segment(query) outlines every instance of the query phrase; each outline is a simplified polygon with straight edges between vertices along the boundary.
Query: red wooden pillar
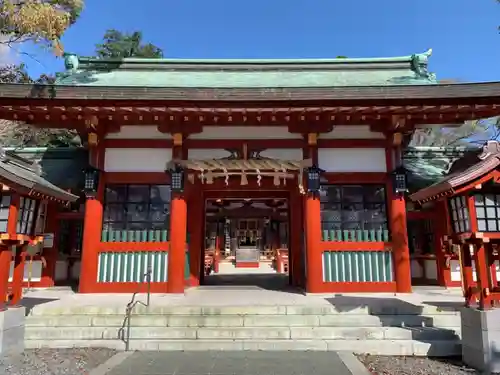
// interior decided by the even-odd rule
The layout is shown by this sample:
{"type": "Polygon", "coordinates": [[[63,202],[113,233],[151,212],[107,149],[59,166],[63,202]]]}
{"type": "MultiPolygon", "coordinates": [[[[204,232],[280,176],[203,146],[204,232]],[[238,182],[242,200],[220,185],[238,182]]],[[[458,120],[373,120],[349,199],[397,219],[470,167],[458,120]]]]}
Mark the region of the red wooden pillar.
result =
{"type": "Polygon", "coordinates": [[[26,251],[27,245],[18,245],[16,248],[16,253],[14,259],[14,268],[12,280],[12,296],[11,305],[18,305],[22,298],[22,292],[24,277],[25,265],[26,255],[26,251]]]}
{"type": "Polygon", "coordinates": [[[467,305],[468,307],[473,301],[474,303],[474,298],[472,297],[471,290],[474,284],[473,277],[472,257],[471,255],[470,244],[466,243],[462,244],[460,249],[462,258],[461,271],[462,286],[467,305]]]}
{"type": "Polygon", "coordinates": [[[412,291],[411,280],[410,257],[408,244],[407,229],[406,206],[405,198],[401,195],[397,196],[392,194],[392,186],[390,186],[390,190],[389,213],[393,250],[394,272],[396,284],[396,291],[399,293],[409,293],[412,291]]]}
{"type": "Polygon", "coordinates": [[[486,254],[486,261],[489,269],[490,283],[490,288],[496,287],[498,286],[497,269],[496,261],[496,257],[494,256],[493,247],[491,243],[484,243],[486,254]]]}
{"type": "Polygon", "coordinates": [[[167,293],[184,293],[185,252],[187,224],[187,205],[184,196],[174,192],[171,203],[170,236],[170,243],[168,255],[168,274],[167,293]]]}
{"type": "Polygon", "coordinates": [[[488,267],[487,260],[485,244],[483,243],[479,243],[475,246],[474,257],[476,272],[477,284],[479,291],[479,308],[483,310],[491,307],[491,295],[485,291],[487,290],[491,290],[490,276],[490,272],[491,268],[488,267]]]}
{"type": "MultiPolygon", "coordinates": [[[[323,275],[321,243],[321,207],[319,195],[307,195],[303,200],[303,221],[305,232],[306,248],[303,250],[306,252],[305,259],[304,275],[302,275],[305,279],[303,282],[306,292],[311,293],[321,292],[323,283],[323,275]]],[[[319,165],[319,160],[317,142],[317,133],[304,134],[303,159],[311,159],[314,165],[319,165]]]]}
{"type": "MultiPolygon", "coordinates": [[[[12,256],[11,245],[1,245],[0,248],[0,305],[6,302],[8,294],[8,288],[12,256]]],[[[10,236],[15,236],[17,232],[17,224],[20,201],[20,195],[13,191],[11,195],[11,199],[9,209],[7,225],[7,233],[10,236]]]]}
{"type": "Polygon", "coordinates": [[[81,266],[79,284],[79,293],[86,293],[97,292],[95,288],[97,282],[98,264],[98,254],[101,237],[103,214],[103,208],[102,201],[104,194],[104,185],[103,178],[104,173],[101,172],[101,176],[98,191],[96,197],[88,196],[86,199],[85,206],[84,223],[82,243],[81,266]]]}
{"type": "Polygon", "coordinates": [[[7,299],[8,291],[8,283],[10,271],[10,266],[12,258],[12,254],[10,246],[4,245],[0,245],[0,302],[0,306],[6,307],[5,303],[7,299]]]}
{"type": "MultiPolygon", "coordinates": [[[[409,293],[412,291],[411,280],[411,262],[408,241],[407,226],[406,203],[404,195],[400,194],[394,194],[392,181],[390,178],[386,185],[389,211],[389,226],[391,233],[392,250],[394,269],[394,274],[396,285],[396,291],[399,293],[409,293]]],[[[401,165],[401,152],[400,147],[396,147],[389,145],[386,149],[386,162],[387,170],[391,173],[397,166],[401,165]]]]}
{"type": "Polygon", "coordinates": [[[311,194],[306,197],[305,202],[306,255],[306,292],[311,293],[317,293],[322,291],[323,278],[322,265],[321,236],[321,213],[320,198],[311,194]]]}

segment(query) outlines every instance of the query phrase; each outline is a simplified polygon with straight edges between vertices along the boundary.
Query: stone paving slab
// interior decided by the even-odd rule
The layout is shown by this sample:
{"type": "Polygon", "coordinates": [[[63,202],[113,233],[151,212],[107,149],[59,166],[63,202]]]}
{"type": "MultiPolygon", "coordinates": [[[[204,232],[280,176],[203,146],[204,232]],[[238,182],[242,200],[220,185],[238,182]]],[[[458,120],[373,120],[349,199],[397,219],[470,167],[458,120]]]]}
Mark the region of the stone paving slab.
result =
{"type": "MultiPolygon", "coordinates": [[[[402,301],[415,304],[432,301],[441,302],[445,301],[463,303],[461,288],[448,289],[438,288],[419,289],[414,287],[414,292],[410,294],[378,293],[367,294],[363,293],[315,295],[304,295],[297,292],[293,293],[280,291],[266,290],[256,288],[244,290],[227,290],[219,287],[212,290],[193,288],[187,290],[185,294],[176,295],[162,294],[153,294],[150,299],[153,306],[236,306],[241,305],[246,306],[250,305],[259,306],[331,306],[329,299],[341,296],[363,298],[374,300],[379,299],[384,302],[388,300],[402,301]]],[[[47,289],[45,290],[35,290],[25,293],[25,300],[30,306],[37,305],[41,308],[52,308],[70,306],[113,306],[124,307],[130,300],[131,294],[76,294],[71,292],[47,289]]],[[[146,295],[138,293],[137,300],[146,301],[146,295]]]]}
{"type": "Polygon", "coordinates": [[[123,362],[108,371],[105,375],[236,375],[349,375],[353,374],[345,365],[337,353],[333,352],[235,352],[228,351],[217,352],[136,352],[125,358],[123,362]]]}

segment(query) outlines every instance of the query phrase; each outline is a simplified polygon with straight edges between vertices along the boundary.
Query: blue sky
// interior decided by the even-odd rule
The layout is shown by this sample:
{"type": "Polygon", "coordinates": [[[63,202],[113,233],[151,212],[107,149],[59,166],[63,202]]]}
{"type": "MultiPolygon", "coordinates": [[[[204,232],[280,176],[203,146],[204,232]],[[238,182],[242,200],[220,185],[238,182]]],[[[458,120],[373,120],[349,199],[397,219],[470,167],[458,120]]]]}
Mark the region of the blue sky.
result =
{"type": "MultiPolygon", "coordinates": [[[[154,0],[86,0],[86,8],[78,22],[63,37],[65,51],[90,56],[107,28],[115,28],[124,31],[143,31],[145,40],[161,47],[167,57],[182,58],[325,58],[343,55],[350,57],[384,57],[408,55],[425,51],[430,47],[434,51],[430,61],[430,70],[436,73],[439,79],[449,78],[464,81],[500,81],[500,35],[497,28],[500,24],[500,5],[494,0],[421,0],[417,1],[397,0],[336,0],[255,0],[251,1],[225,0],[182,0],[176,1],[154,0]]],[[[37,49],[25,46],[26,52],[37,52],[39,63],[24,57],[32,74],[63,70],[63,61],[37,49]]]]}

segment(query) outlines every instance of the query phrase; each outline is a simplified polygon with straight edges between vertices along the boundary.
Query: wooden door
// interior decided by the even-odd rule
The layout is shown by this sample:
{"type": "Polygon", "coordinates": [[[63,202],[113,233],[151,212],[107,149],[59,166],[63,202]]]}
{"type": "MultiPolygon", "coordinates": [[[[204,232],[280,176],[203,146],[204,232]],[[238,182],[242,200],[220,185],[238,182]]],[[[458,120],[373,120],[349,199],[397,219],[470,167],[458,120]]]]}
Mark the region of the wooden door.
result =
{"type": "Polygon", "coordinates": [[[236,231],[237,243],[239,247],[245,246],[246,247],[257,247],[260,243],[262,231],[262,227],[261,220],[257,219],[239,219],[237,222],[237,227],[236,231]]]}

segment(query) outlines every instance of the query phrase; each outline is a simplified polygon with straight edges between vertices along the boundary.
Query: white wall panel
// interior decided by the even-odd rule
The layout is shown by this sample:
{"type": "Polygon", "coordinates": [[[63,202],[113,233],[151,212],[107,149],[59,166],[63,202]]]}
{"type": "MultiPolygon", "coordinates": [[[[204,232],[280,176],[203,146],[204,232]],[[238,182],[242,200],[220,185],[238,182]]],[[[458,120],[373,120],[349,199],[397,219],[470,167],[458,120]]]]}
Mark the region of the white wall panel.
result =
{"type": "Polygon", "coordinates": [[[152,148],[108,148],[105,152],[104,170],[107,172],[161,172],[165,171],[166,163],[172,159],[172,149],[152,148]]]}
{"type": "Polygon", "coordinates": [[[54,281],[66,281],[68,278],[68,261],[66,260],[58,260],[56,263],[54,279],[56,280],[54,281]]]}
{"type": "Polygon", "coordinates": [[[423,272],[422,268],[419,263],[416,259],[411,259],[410,262],[411,277],[415,279],[418,279],[423,277],[423,272]]]}
{"type": "Polygon", "coordinates": [[[166,134],[159,132],[156,125],[125,125],[121,127],[120,132],[114,133],[110,133],[106,135],[106,139],[171,139],[171,134],[166,134]]]}
{"type": "Polygon", "coordinates": [[[263,157],[276,159],[287,160],[298,161],[303,160],[303,149],[266,149],[259,154],[263,157]]]}
{"type": "Polygon", "coordinates": [[[257,127],[251,126],[205,126],[202,132],[200,133],[190,135],[189,139],[302,139],[301,134],[291,133],[288,130],[287,126],[279,127],[261,126],[257,127]]]}
{"type": "Polygon", "coordinates": [[[385,135],[380,132],[372,132],[369,126],[361,125],[353,126],[339,125],[334,127],[332,131],[328,133],[321,133],[318,138],[325,139],[384,139],[385,135]]]}
{"type": "MultiPolygon", "coordinates": [[[[32,261],[31,268],[31,282],[37,282],[41,280],[42,272],[42,262],[38,260],[34,261],[32,261]]],[[[30,271],[29,260],[27,259],[25,264],[24,271],[24,276],[23,281],[27,282],[29,278],[30,271]]],[[[10,267],[9,283],[10,282],[12,282],[14,270],[14,263],[12,260],[10,267]]]]}
{"type": "MultiPolygon", "coordinates": [[[[450,263],[451,277],[451,281],[461,281],[461,274],[460,265],[458,260],[451,260],[450,263]]],[[[475,263],[476,262],[472,261],[473,279],[473,281],[476,281],[476,272],[475,263]]]]}
{"type": "Polygon", "coordinates": [[[424,261],[424,265],[427,279],[432,280],[437,280],[438,278],[438,274],[437,263],[435,259],[425,259],[424,261]]]}
{"type": "Polygon", "coordinates": [[[322,148],[318,150],[318,166],[328,172],[387,172],[385,148],[340,148],[330,149],[322,148]]]}
{"type": "Polygon", "coordinates": [[[188,152],[188,159],[206,160],[209,159],[217,159],[226,158],[230,156],[232,154],[228,151],[223,149],[189,149],[188,152]]]}

